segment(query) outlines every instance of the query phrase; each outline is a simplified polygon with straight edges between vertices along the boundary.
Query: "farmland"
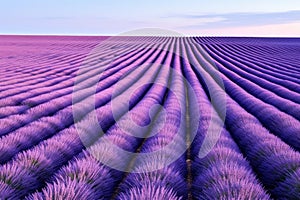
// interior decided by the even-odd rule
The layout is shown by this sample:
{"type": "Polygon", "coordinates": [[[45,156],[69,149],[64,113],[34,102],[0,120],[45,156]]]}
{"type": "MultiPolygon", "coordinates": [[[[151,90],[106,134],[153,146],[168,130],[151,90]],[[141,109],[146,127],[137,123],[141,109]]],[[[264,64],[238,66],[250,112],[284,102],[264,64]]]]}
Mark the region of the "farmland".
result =
{"type": "Polygon", "coordinates": [[[192,199],[300,199],[300,39],[286,38],[182,37],[78,37],[53,36],[0,36],[0,199],[192,199]]]}

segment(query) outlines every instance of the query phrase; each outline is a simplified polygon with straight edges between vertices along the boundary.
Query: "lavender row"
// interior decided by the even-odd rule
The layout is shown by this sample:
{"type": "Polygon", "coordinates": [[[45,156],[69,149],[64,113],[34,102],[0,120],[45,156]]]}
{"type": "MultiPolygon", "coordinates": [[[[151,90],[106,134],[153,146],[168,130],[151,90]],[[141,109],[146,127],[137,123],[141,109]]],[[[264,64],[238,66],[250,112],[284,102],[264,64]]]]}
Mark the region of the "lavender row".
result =
{"type": "MultiPolygon", "coordinates": [[[[131,159],[126,155],[121,154],[112,147],[112,144],[129,152],[134,152],[138,145],[141,139],[131,136],[132,132],[126,132],[114,124],[101,139],[87,149],[83,154],[78,156],[67,165],[63,167],[56,173],[54,177],[49,180],[47,185],[42,191],[29,196],[28,199],[45,199],[58,197],[62,197],[72,199],[77,199],[90,197],[94,199],[107,198],[111,197],[115,187],[122,177],[123,172],[114,169],[101,163],[105,160],[108,161],[113,162],[113,164],[125,169],[131,159]]],[[[138,123],[142,123],[148,120],[147,112],[140,112],[145,109],[144,105],[150,106],[162,101],[162,93],[163,91],[158,88],[153,88],[149,96],[147,94],[137,106],[133,108],[131,112],[137,112],[141,114],[133,119],[138,123]],[[153,99],[154,95],[158,99],[153,99]]],[[[128,113],[117,122],[126,121],[130,116],[130,113],[128,113]]]]}
{"type": "MultiPolygon", "coordinates": [[[[228,94],[238,103],[249,112],[259,119],[266,128],[279,137],[288,144],[298,150],[300,149],[300,137],[298,133],[300,132],[300,122],[296,119],[289,115],[268,104],[246,92],[245,90],[241,89],[239,85],[231,81],[225,76],[222,74],[220,74],[224,82],[225,87],[228,94]]],[[[210,73],[215,69],[204,66],[206,71],[210,73]]],[[[198,51],[204,54],[204,50],[198,45],[198,51]]],[[[202,58],[198,55],[195,55],[200,59],[202,58]]],[[[217,61],[214,62],[217,63],[217,61]]]]}
{"type": "MultiPolygon", "coordinates": [[[[38,89],[39,93],[44,93],[46,94],[41,94],[37,97],[29,98],[21,94],[22,99],[25,99],[20,103],[23,104],[28,105],[32,107],[43,103],[51,100],[52,99],[67,95],[68,94],[72,94],[74,87],[73,89],[74,80],[69,80],[69,81],[63,84],[59,84],[57,88],[57,86],[46,88],[46,90],[42,90],[41,88],[38,89]],[[49,93],[46,93],[50,91],[53,91],[49,93]]],[[[111,66],[118,66],[113,68],[109,69],[102,73],[101,77],[99,78],[101,82],[99,86],[98,90],[103,90],[108,87],[112,85],[117,80],[117,76],[114,76],[114,82],[112,81],[107,81],[110,75],[114,74],[115,75],[116,72],[122,76],[121,71],[125,71],[122,73],[125,73],[131,69],[124,68],[124,65],[119,66],[118,65],[121,61],[111,66]]],[[[95,82],[94,78],[89,78],[94,76],[91,74],[94,74],[98,72],[96,71],[91,70],[88,74],[84,73],[77,76],[78,80],[79,78],[82,80],[75,82],[78,84],[82,85],[86,83],[85,87],[89,88],[88,87],[95,82]]],[[[128,65],[132,64],[131,59],[124,63],[128,65]]],[[[128,57],[124,57],[125,60],[128,57]]],[[[22,101],[19,98],[18,101],[22,101]]],[[[21,114],[22,112],[18,113],[21,114]]],[[[83,86],[82,89],[84,89],[83,86]]]]}
{"type": "Polygon", "coordinates": [[[236,74],[234,72],[237,67],[230,63],[224,60],[217,55],[206,48],[205,48],[209,54],[214,56],[216,60],[215,62],[217,66],[221,73],[228,77],[232,81],[236,83],[247,92],[252,95],[258,98],[262,101],[274,106],[280,110],[290,115],[299,120],[300,120],[300,105],[298,104],[298,100],[300,103],[300,95],[296,93],[291,92],[287,89],[278,85],[272,84],[260,78],[256,78],[249,74],[244,74],[240,73],[236,74]],[[280,94],[284,93],[284,95],[277,96],[276,91],[281,91],[280,94]]]}
{"type": "MultiPolygon", "coordinates": [[[[259,69],[264,71],[264,72],[273,74],[274,76],[278,75],[279,77],[284,74],[292,76],[299,73],[296,66],[292,66],[297,64],[295,62],[291,62],[291,59],[286,59],[286,57],[292,58],[291,49],[289,51],[287,55],[286,55],[281,51],[274,52],[270,51],[270,44],[274,46],[276,45],[276,48],[280,47],[280,43],[269,43],[266,41],[261,41],[261,43],[255,44],[242,44],[236,43],[228,44],[222,40],[220,43],[214,43],[215,39],[211,38],[211,42],[206,43],[208,44],[217,46],[224,49],[227,47],[231,49],[232,53],[236,53],[234,54],[243,56],[243,58],[247,57],[251,62],[256,61],[256,63],[264,67],[259,69]],[[281,55],[284,55],[284,57],[280,58],[281,55]],[[286,72],[291,72],[295,74],[293,74],[286,72]]],[[[197,38],[197,41],[201,42],[204,38],[197,38]]]]}
{"type": "MultiPolygon", "coordinates": [[[[111,111],[108,110],[112,108],[108,107],[110,106],[101,107],[103,108],[98,111],[98,114],[101,120],[102,126],[108,128],[109,124],[112,124],[113,116],[111,115],[111,111]]],[[[92,133],[94,130],[94,132],[97,131],[90,128],[92,127],[84,125],[91,125],[88,123],[92,120],[87,117],[86,117],[83,119],[85,120],[78,122],[83,124],[83,126],[82,128],[86,127],[86,130],[80,130],[85,132],[89,138],[87,139],[90,139],[92,135],[98,134],[96,133],[92,133]]],[[[54,139],[46,140],[46,142],[49,141],[60,143],[60,141],[62,141],[62,138],[60,138],[60,140],[55,140],[56,138],[54,139]]],[[[14,164],[18,158],[15,158],[13,162],[3,166],[4,169],[6,167],[4,166],[9,166],[14,164]]],[[[116,110],[124,110],[122,103],[117,105],[120,107],[116,110]]],[[[63,155],[61,156],[55,156],[56,160],[58,158],[63,159],[63,155]]],[[[116,98],[122,99],[123,97],[124,96],[120,96],[116,98]]],[[[68,148],[72,147],[72,145],[67,145],[68,148]]],[[[37,149],[43,145],[40,145],[36,147],[37,149]]],[[[51,163],[52,165],[50,166],[55,166],[55,163],[51,163]]],[[[146,91],[145,90],[146,88],[141,91],[140,92],[146,91]]],[[[154,71],[155,73],[155,69],[153,69],[150,71],[154,71]]],[[[39,152],[44,152],[41,148],[41,151],[39,152]]],[[[151,80],[151,76],[146,76],[149,77],[151,80]]],[[[48,148],[51,148],[51,146],[48,146],[48,148]]],[[[49,155],[47,152],[47,156],[48,155],[51,156],[51,154],[49,155]]],[[[68,137],[64,138],[67,140],[68,137]]],[[[38,171],[37,174],[39,174],[38,171]]],[[[124,94],[127,95],[129,94],[124,94]]],[[[139,96],[142,94],[138,95],[139,96]]]]}
{"type": "MultiPolygon", "coordinates": [[[[73,115],[74,107],[76,107],[76,112],[80,113],[80,116],[84,116],[93,110],[94,108],[98,108],[106,104],[111,100],[114,90],[113,88],[109,88],[105,90],[96,94],[95,98],[97,99],[95,103],[95,107],[91,103],[93,102],[89,97],[76,104],[67,107],[59,111],[54,115],[50,117],[45,117],[33,122],[26,126],[21,127],[12,133],[8,135],[1,138],[0,139],[2,146],[0,153],[1,157],[0,163],[4,163],[13,157],[18,152],[26,149],[31,147],[36,144],[42,140],[50,137],[59,131],[73,124],[73,115]],[[29,130],[31,134],[25,134],[29,130]],[[40,134],[36,134],[38,131],[40,134]]],[[[144,75],[146,69],[142,71],[137,73],[133,71],[134,75],[132,79],[127,79],[123,84],[121,89],[114,95],[119,95],[126,90],[139,79],[144,75]]],[[[152,55],[157,56],[157,53],[152,55]]],[[[117,76],[119,74],[114,74],[117,76]]]]}
{"type": "MultiPolygon", "coordinates": [[[[126,154],[118,152],[111,145],[115,145],[129,152],[134,152],[137,148],[139,143],[141,143],[141,139],[131,136],[135,132],[137,135],[139,130],[134,130],[128,126],[128,130],[121,129],[119,125],[113,125],[106,133],[103,138],[87,149],[84,153],[64,167],[52,178],[42,192],[31,195],[28,199],[44,199],[58,197],[73,198],[77,199],[90,197],[94,199],[105,198],[109,198],[113,194],[113,190],[118,182],[121,180],[122,172],[104,165],[101,161],[112,161],[114,165],[116,165],[125,170],[127,164],[129,164],[130,158],[126,154]],[[73,185],[74,191],[67,190],[73,185]]],[[[158,103],[162,103],[164,95],[161,95],[166,92],[166,88],[160,87],[154,85],[150,92],[128,113],[117,122],[122,124],[122,121],[126,122],[130,117],[139,124],[143,124],[147,122],[149,117],[147,112],[154,105],[158,103]]],[[[159,79],[165,79],[168,75],[168,69],[161,69],[165,72],[160,72],[159,79]]]]}
{"type": "Polygon", "coordinates": [[[217,47],[225,52],[230,52],[229,56],[233,56],[239,60],[242,63],[251,65],[251,68],[248,68],[248,70],[254,69],[253,72],[257,71],[256,70],[260,72],[264,72],[264,74],[259,74],[262,75],[271,75],[273,76],[268,76],[268,78],[272,78],[276,80],[285,79],[290,79],[295,82],[296,80],[297,79],[292,77],[298,73],[296,70],[294,70],[288,69],[286,65],[285,67],[281,62],[280,65],[275,63],[277,63],[278,62],[270,61],[269,59],[269,63],[265,63],[260,59],[255,57],[255,56],[251,57],[247,54],[241,49],[240,53],[237,52],[237,49],[231,46],[219,45],[218,46],[214,45],[216,47],[217,47]]]}
{"type": "MultiPolygon", "coordinates": [[[[272,134],[265,128],[262,125],[256,118],[247,112],[232,99],[228,97],[226,107],[228,115],[227,114],[225,123],[232,136],[255,171],[259,179],[271,194],[271,196],[277,199],[286,198],[295,198],[300,195],[298,190],[293,190],[291,192],[289,188],[296,188],[300,180],[299,180],[296,175],[300,166],[300,154],[296,152],[289,146],[283,142],[277,137],[272,134]],[[287,183],[286,181],[289,181],[289,187],[286,187],[287,183]]],[[[214,69],[206,60],[198,60],[207,68],[214,69]]],[[[217,85],[212,78],[209,83],[217,87],[219,86],[217,85]]],[[[214,104],[215,108],[220,112],[220,105],[214,104]]],[[[201,69],[197,74],[202,73],[208,73],[201,69]]],[[[194,49],[193,45],[198,45],[194,43],[192,46],[194,49]]],[[[200,48],[194,48],[198,50],[200,48]]]]}
{"type": "MultiPolygon", "coordinates": [[[[257,57],[260,57],[265,60],[274,61],[278,60],[281,63],[287,64],[289,68],[297,70],[294,61],[300,60],[296,57],[293,56],[297,54],[297,51],[299,43],[299,39],[295,39],[287,42],[288,38],[285,39],[281,38],[276,38],[273,40],[270,38],[237,38],[228,38],[222,37],[216,38],[209,37],[205,38],[208,42],[204,42],[209,44],[213,43],[218,44],[223,44],[235,46],[257,57]],[[285,59],[289,57],[292,59],[285,59]]],[[[202,42],[204,38],[196,38],[202,42]]]]}
{"type": "MultiPolygon", "coordinates": [[[[278,69],[283,70],[283,74],[289,75],[293,76],[293,74],[286,72],[293,72],[299,75],[299,71],[297,69],[297,65],[295,61],[293,59],[295,55],[289,48],[284,54],[282,51],[278,51],[274,53],[271,52],[268,48],[268,44],[264,44],[264,48],[261,48],[253,46],[244,46],[236,45],[238,46],[232,45],[237,49],[241,48],[242,52],[240,53],[244,53],[250,56],[252,53],[253,57],[253,60],[257,59],[255,60],[262,62],[265,64],[271,63],[269,65],[278,69]],[[291,59],[286,59],[287,57],[291,59]]],[[[273,44],[277,46],[277,49],[280,45],[281,44],[273,44]]],[[[265,68],[269,70],[269,67],[265,68]]],[[[277,73],[280,70],[276,70],[277,73]]]]}
{"type": "MultiPolygon", "coordinates": [[[[257,179],[253,170],[248,162],[244,157],[236,144],[228,132],[223,127],[222,121],[212,106],[203,89],[194,71],[193,70],[197,71],[197,66],[185,61],[183,70],[185,75],[197,96],[197,105],[200,110],[199,128],[191,146],[191,154],[193,178],[192,185],[192,194],[195,199],[268,199],[270,198],[257,179]],[[207,155],[199,157],[203,152],[203,148],[211,148],[207,155]],[[209,141],[205,143],[207,137],[209,141]]],[[[186,53],[192,56],[191,50],[187,47],[184,51],[185,57],[187,57],[186,53]]],[[[197,61],[191,59],[195,65],[197,61]]],[[[182,41],[182,46],[186,46],[183,43],[187,41],[182,41]]],[[[193,113],[193,108],[192,106],[190,112],[193,113]]]]}
{"type": "MultiPolygon", "coordinates": [[[[257,73],[254,73],[251,69],[252,67],[253,69],[253,64],[248,62],[249,63],[244,64],[240,62],[238,58],[230,58],[231,56],[222,51],[220,52],[214,48],[212,47],[204,47],[209,53],[211,50],[211,54],[214,58],[228,69],[256,84],[263,88],[267,89],[280,96],[294,102],[299,103],[300,101],[300,97],[298,92],[300,92],[299,87],[299,85],[292,82],[287,82],[287,78],[286,81],[281,80],[279,83],[273,83],[274,79],[268,80],[268,78],[273,76],[267,76],[261,75],[257,77],[257,73]],[[291,91],[286,88],[291,88],[288,86],[294,86],[290,89],[295,91],[297,92],[295,92],[291,91]],[[249,68],[250,70],[248,74],[247,72],[249,68]],[[283,85],[279,84],[283,82],[283,85]],[[244,71],[242,70],[247,69],[244,71]]],[[[260,71],[259,74],[263,74],[260,71]]]]}
{"type": "Polygon", "coordinates": [[[282,80],[285,80],[293,85],[289,86],[289,84],[284,84],[289,87],[291,87],[299,82],[297,78],[296,78],[292,76],[300,73],[295,70],[289,71],[286,67],[282,67],[282,63],[279,65],[269,60],[269,64],[264,62],[260,60],[256,60],[243,52],[242,51],[239,53],[235,46],[219,45],[213,45],[214,47],[223,52],[229,57],[233,58],[242,63],[246,66],[242,67],[247,71],[262,77],[265,77],[265,79],[274,80],[275,82],[284,83],[282,80]],[[252,67],[247,67],[247,64],[248,65],[252,67]],[[286,80],[290,78],[292,80],[286,80]]]}
{"type": "MultiPolygon", "coordinates": [[[[94,63],[96,62],[94,61],[100,62],[96,59],[99,59],[99,56],[100,52],[96,52],[91,56],[89,56],[88,61],[86,58],[85,62],[94,63]]],[[[106,52],[101,48],[101,54],[102,58],[112,55],[115,51],[116,54],[116,52],[122,54],[122,51],[118,50],[119,51],[113,50],[112,51],[109,47],[109,51],[105,50],[108,52],[104,53],[106,52]],[[105,54],[102,54],[103,53],[105,54]]],[[[80,65],[82,63],[77,61],[76,64],[76,65],[80,65]]],[[[75,63],[71,62],[72,64],[71,68],[74,68],[74,64],[75,63]]],[[[67,66],[71,67],[70,66],[70,60],[67,64],[67,66]]],[[[56,68],[52,70],[57,70],[57,68],[56,68]]],[[[38,84],[34,85],[36,86],[40,85],[38,84]]],[[[61,63],[57,63],[60,65],[61,65],[61,63]]],[[[96,67],[92,65],[90,65],[93,67],[96,67]]],[[[44,84],[48,84],[46,83],[48,82],[44,83],[44,84]]],[[[125,46],[125,45],[126,44],[122,45],[125,46]]],[[[133,45],[132,48],[134,47],[133,45]]],[[[127,51],[128,53],[128,48],[127,51]]],[[[32,80],[32,75],[31,78],[32,80]]]]}
{"type": "MultiPolygon", "coordinates": [[[[139,154],[148,156],[139,156],[134,160],[135,164],[134,169],[141,173],[129,173],[119,186],[117,197],[117,199],[157,199],[161,198],[166,199],[187,199],[188,195],[187,190],[187,184],[186,179],[187,175],[186,162],[186,154],[184,154],[186,147],[186,112],[185,91],[182,76],[173,75],[169,92],[164,107],[167,113],[167,117],[163,124],[163,128],[157,133],[151,133],[152,137],[146,139],[140,149],[139,154]]],[[[180,66],[179,56],[175,54],[171,66],[173,66],[175,71],[179,72],[180,66]]],[[[160,113],[159,113],[154,124],[159,124],[161,120],[160,113]]],[[[176,52],[179,51],[177,42],[177,46],[176,52]]]]}
{"type": "MultiPolygon", "coordinates": [[[[41,117],[49,115],[53,115],[60,110],[77,102],[92,95],[96,92],[98,92],[102,90],[101,86],[97,88],[97,91],[93,90],[93,88],[85,88],[90,86],[90,82],[87,86],[84,82],[79,82],[76,89],[72,95],[63,96],[52,100],[34,107],[23,114],[19,115],[13,115],[7,118],[0,119],[0,124],[4,124],[1,127],[0,137],[1,136],[5,135],[15,130],[20,127],[25,125],[41,117]]],[[[119,79],[114,76],[110,76],[107,80],[108,82],[112,81],[116,82],[119,79]]],[[[97,83],[98,77],[94,75],[91,79],[92,83],[97,83]]],[[[145,59],[141,58],[140,57],[138,65],[139,64],[145,59]]],[[[155,54],[151,55],[153,60],[158,52],[155,54]]],[[[119,72],[116,76],[117,77],[123,76],[119,72]]],[[[135,66],[134,63],[131,65],[135,66]]],[[[109,83],[108,86],[112,84],[109,83]]]]}
{"type": "MultiPolygon", "coordinates": [[[[35,190],[43,186],[45,181],[50,178],[52,174],[75,155],[83,149],[82,140],[93,140],[99,137],[98,133],[91,133],[96,130],[93,129],[93,125],[89,123],[91,120],[89,114],[81,122],[86,128],[83,132],[89,133],[88,138],[78,137],[78,130],[72,127],[63,131],[52,138],[43,142],[31,150],[18,154],[12,162],[6,164],[1,167],[1,174],[2,180],[7,186],[1,189],[2,193],[0,196],[6,195],[9,190],[13,190],[14,194],[10,197],[18,198],[22,197],[35,190]],[[34,155],[39,156],[38,158],[34,157],[35,162],[30,161],[34,155]],[[75,137],[75,143],[70,143],[73,137],[75,137]],[[35,164],[41,167],[36,170],[35,164]],[[35,168],[33,173],[31,172],[32,168],[35,168]],[[71,135],[67,134],[69,131],[71,131],[71,135]],[[25,183],[21,182],[25,180],[25,183]],[[44,159],[48,162],[43,161],[44,159]]],[[[100,124],[105,132],[113,123],[113,117],[111,111],[107,110],[109,106],[104,106],[97,110],[96,111],[101,119],[100,124]]]]}
{"type": "MultiPolygon", "coordinates": [[[[18,94],[23,98],[21,99],[26,99],[30,97],[45,93],[46,92],[52,91],[55,89],[60,89],[70,85],[70,87],[74,84],[72,80],[69,80],[70,77],[61,77],[57,78],[49,77],[52,79],[48,80],[49,76],[48,75],[44,73],[47,77],[48,78],[43,78],[44,82],[37,84],[21,87],[17,89],[19,90],[12,90],[8,92],[3,90],[2,95],[3,93],[2,98],[7,96],[8,95],[12,97],[17,100],[18,94]],[[36,88],[43,88],[45,89],[41,91],[39,90],[32,93],[25,93],[24,97],[24,92],[27,92],[26,91],[35,89],[36,88]],[[58,82],[63,82],[63,84],[61,85],[53,85],[53,83],[60,83],[58,82]],[[23,92],[23,93],[20,94],[20,92],[23,92]],[[17,95],[12,95],[15,94],[17,95]]],[[[85,61],[87,64],[86,63],[84,67],[87,73],[96,73],[97,70],[101,72],[101,68],[99,69],[99,63],[98,63],[94,65],[91,63],[95,62],[95,60],[99,59],[99,55],[104,56],[111,55],[113,52],[110,51],[105,54],[99,54],[100,52],[95,53],[92,58],[87,58],[89,59],[85,61]],[[94,71],[91,71],[91,67],[95,69],[94,71]]],[[[104,66],[106,66],[111,63],[110,62],[103,63],[104,66]]],[[[122,54],[126,50],[119,52],[118,53],[122,54]]],[[[84,77],[84,72],[79,75],[84,77]]],[[[47,73],[56,74],[51,71],[47,73]]],[[[110,68],[116,65],[111,65],[110,68]]],[[[11,102],[15,104],[18,103],[16,102],[11,102]]],[[[71,66],[72,69],[75,66],[71,66]]],[[[18,99],[18,102],[22,101],[18,99]]],[[[83,71],[81,68],[81,72],[83,71]]],[[[77,77],[78,79],[81,77],[77,77]]],[[[126,58],[125,56],[124,59],[126,58]]],[[[36,80],[31,80],[34,81],[36,80]]]]}
{"type": "MultiPolygon", "coordinates": [[[[44,71],[46,65],[48,69],[50,64],[55,66],[66,65],[80,63],[82,59],[86,57],[86,54],[89,50],[84,54],[82,48],[73,48],[73,52],[64,54],[65,45],[60,48],[55,49],[56,52],[49,53],[49,48],[47,48],[48,43],[38,44],[38,49],[35,45],[32,50],[30,46],[27,48],[31,51],[30,56],[26,57],[30,59],[27,63],[30,64],[30,67],[22,67],[6,68],[6,76],[4,80],[10,79],[13,77],[24,78],[25,80],[18,81],[18,83],[22,82],[26,80],[32,80],[31,73],[37,74],[40,78],[39,74],[41,74],[40,70],[44,71]],[[57,52],[60,52],[60,56],[57,56],[57,52]],[[45,52],[48,54],[41,54],[41,52],[45,52]],[[18,77],[18,72],[23,72],[19,75],[18,77]],[[11,73],[11,77],[10,75],[9,71],[11,73]]],[[[7,85],[8,81],[0,85],[2,86],[7,85]]],[[[56,71],[60,68],[52,68],[56,71]]],[[[94,41],[96,45],[99,41],[94,41]]],[[[16,57],[12,60],[16,61],[16,57]]],[[[105,48],[107,49],[110,48],[109,46],[105,48]]],[[[58,43],[61,44],[61,41],[58,43]]],[[[89,47],[89,49],[93,47],[89,47]]],[[[41,76],[44,77],[44,75],[41,76]]]]}
{"type": "MultiPolygon", "coordinates": [[[[99,70],[99,69],[94,66],[95,70],[90,70],[89,67],[85,67],[84,70],[85,71],[81,70],[82,73],[77,76],[77,84],[81,82],[81,81],[85,81],[90,84],[93,84],[96,81],[94,80],[98,81],[97,77],[92,79],[94,82],[89,82],[89,80],[87,78],[93,77],[96,74],[100,72],[101,72],[102,69],[99,70]],[[83,73],[86,71],[87,71],[87,73],[83,73]]],[[[75,81],[71,80],[66,83],[60,86],[59,87],[58,89],[62,87],[73,86],[74,82],[75,81]]],[[[44,93],[48,91],[49,91],[49,89],[53,90],[55,88],[46,88],[43,90],[39,89],[40,93],[44,93]]],[[[30,99],[26,100],[28,101],[22,102],[25,104],[29,104],[30,105],[35,102],[30,102],[30,99]]],[[[101,77],[105,78],[108,77],[109,72],[104,72],[103,76],[101,77]]],[[[26,99],[25,97],[29,96],[27,94],[25,94],[26,96],[22,99],[26,99]]],[[[87,88],[89,86],[91,86],[87,84],[87,88]]],[[[55,86],[53,87],[57,88],[57,86],[55,86]]],[[[34,106],[35,104],[31,105],[34,106]]],[[[14,99],[12,98],[11,98],[9,99],[14,99]]],[[[22,94],[23,95],[24,97],[24,94],[22,94]]],[[[112,66],[114,66],[113,64],[112,66]]],[[[38,96],[37,98],[39,98],[38,96]]],[[[18,101],[20,101],[19,99],[18,101]]]]}

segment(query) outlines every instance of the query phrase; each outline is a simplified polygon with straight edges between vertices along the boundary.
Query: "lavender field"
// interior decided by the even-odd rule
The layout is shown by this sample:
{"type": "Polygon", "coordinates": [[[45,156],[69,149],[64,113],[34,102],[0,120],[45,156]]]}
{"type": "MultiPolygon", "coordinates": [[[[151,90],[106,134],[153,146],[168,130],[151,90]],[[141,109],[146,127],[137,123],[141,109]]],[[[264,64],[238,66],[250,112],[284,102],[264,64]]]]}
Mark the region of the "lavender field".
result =
{"type": "Polygon", "coordinates": [[[0,36],[0,199],[81,199],[139,199],[144,200],[179,199],[300,199],[300,39],[284,38],[185,37],[111,37],[23,36],[0,36]]]}

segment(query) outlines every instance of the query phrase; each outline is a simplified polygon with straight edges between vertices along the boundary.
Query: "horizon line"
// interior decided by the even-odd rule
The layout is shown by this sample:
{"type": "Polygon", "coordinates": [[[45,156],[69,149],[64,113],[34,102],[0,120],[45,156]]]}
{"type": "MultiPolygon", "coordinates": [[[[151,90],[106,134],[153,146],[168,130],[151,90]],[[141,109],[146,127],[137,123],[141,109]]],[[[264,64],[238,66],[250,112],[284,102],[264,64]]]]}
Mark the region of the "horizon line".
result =
{"type": "Polygon", "coordinates": [[[43,36],[48,37],[46,36],[63,37],[226,37],[245,38],[299,38],[300,40],[300,36],[280,35],[244,35],[246,36],[240,35],[191,35],[175,36],[169,35],[171,36],[165,35],[121,35],[105,34],[101,35],[95,34],[14,34],[4,34],[0,33],[0,36],[43,36]]]}

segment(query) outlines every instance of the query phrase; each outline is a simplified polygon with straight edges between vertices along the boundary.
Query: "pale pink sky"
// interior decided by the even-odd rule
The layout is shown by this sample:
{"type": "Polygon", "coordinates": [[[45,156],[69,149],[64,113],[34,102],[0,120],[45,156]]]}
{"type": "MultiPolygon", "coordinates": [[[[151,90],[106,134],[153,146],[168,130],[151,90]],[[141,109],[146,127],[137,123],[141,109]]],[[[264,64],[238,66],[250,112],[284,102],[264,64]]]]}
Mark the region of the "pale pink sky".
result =
{"type": "Polygon", "coordinates": [[[186,1],[178,0],[151,0],[147,1],[135,0],[38,0],[29,0],[23,1],[17,0],[1,1],[0,12],[0,34],[35,34],[58,35],[118,35],[133,30],[147,28],[155,28],[166,29],[189,35],[195,35],[199,36],[203,35],[242,36],[287,36],[300,37],[299,25],[300,21],[300,0],[253,0],[249,1],[235,0],[190,0],[186,1]]]}
{"type": "MultiPolygon", "coordinates": [[[[226,28],[222,28],[202,29],[201,31],[201,35],[212,36],[225,36],[223,35],[230,36],[266,36],[270,37],[274,36],[274,37],[278,36],[293,37],[299,37],[300,35],[300,20],[295,22],[290,23],[276,24],[270,25],[248,26],[232,27],[226,28]]],[[[194,35],[194,33],[198,30],[190,30],[186,31],[184,31],[183,30],[184,34],[190,35],[194,35]]]]}

